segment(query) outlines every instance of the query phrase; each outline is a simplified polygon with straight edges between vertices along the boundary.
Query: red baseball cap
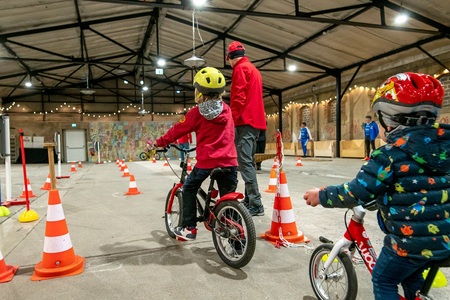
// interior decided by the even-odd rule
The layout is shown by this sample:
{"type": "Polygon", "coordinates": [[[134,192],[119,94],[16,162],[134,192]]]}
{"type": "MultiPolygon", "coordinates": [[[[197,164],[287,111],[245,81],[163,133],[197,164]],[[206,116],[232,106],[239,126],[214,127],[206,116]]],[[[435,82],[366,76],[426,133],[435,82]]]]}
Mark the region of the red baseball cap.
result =
{"type": "Polygon", "coordinates": [[[237,41],[234,41],[229,44],[228,49],[227,60],[232,59],[237,57],[241,57],[245,55],[245,48],[241,43],[237,41]]]}

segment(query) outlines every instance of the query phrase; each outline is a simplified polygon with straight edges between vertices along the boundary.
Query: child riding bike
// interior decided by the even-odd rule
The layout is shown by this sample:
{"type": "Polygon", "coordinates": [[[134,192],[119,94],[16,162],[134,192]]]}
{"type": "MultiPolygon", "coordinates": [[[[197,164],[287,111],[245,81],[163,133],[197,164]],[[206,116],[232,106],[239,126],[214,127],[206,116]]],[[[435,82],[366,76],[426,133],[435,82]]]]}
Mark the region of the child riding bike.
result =
{"type": "Polygon", "coordinates": [[[450,125],[434,123],[443,103],[444,89],[438,80],[429,75],[413,73],[401,73],[387,79],[378,89],[372,101],[372,110],[377,113],[381,125],[380,136],[387,144],[373,151],[370,159],[361,168],[355,179],[342,185],[311,189],[305,193],[304,198],[307,204],[313,206],[320,204],[325,207],[353,207],[377,199],[379,225],[386,234],[383,247],[372,274],[373,290],[376,300],[398,299],[398,284],[402,285],[406,299],[415,299],[415,294],[423,284],[422,272],[431,261],[442,260],[450,256],[450,203],[447,198],[450,187],[450,159],[448,154],[450,147],[450,125]]]}
{"type": "Polygon", "coordinates": [[[238,183],[237,174],[237,155],[234,142],[234,124],[229,106],[221,100],[226,84],[225,78],[219,70],[211,67],[202,68],[195,76],[193,84],[195,88],[195,101],[199,104],[187,113],[185,117],[176,124],[164,135],[156,140],[155,147],[164,147],[191,132],[195,131],[197,139],[197,163],[183,185],[183,218],[181,226],[174,229],[174,233],[179,240],[186,241],[195,240],[197,231],[196,224],[196,194],[204,180],[207,179],[213,169],[218,167],[231,170],[221,174],[217,179],[219,190],[221,196],[235,191],[238,183]]]}

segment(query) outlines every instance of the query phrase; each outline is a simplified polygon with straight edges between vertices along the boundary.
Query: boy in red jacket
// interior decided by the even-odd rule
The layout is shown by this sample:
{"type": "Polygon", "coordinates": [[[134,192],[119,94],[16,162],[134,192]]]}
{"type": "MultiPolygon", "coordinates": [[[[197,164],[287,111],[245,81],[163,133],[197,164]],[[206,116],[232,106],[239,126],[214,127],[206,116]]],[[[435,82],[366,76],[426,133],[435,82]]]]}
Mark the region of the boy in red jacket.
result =
{"type": "Polygon", "coordinates": [[[226,83],[224,76],[218,69],[207,67],[199,71],[194,78],[195,100],[199,105],[191,109],[181,121],[176,124],[163,136],[156,140],[156,147],[163,147],[194,131],[197,138],[197,163],[183,185],[183,215],[182,226],[175,228],[174,233],[180,240],[186,241],[195,240],[197,231],[196,224],[196,194],[202,183],[210,174],[215,167],[227,168],[232,171],[221,174],[217,179],[219,190],[221,196],[235,191],[238,183],[237,174],[237,155],[234,143],[234,124],[230,107],[222,101],[222,96],[226,83]]]}

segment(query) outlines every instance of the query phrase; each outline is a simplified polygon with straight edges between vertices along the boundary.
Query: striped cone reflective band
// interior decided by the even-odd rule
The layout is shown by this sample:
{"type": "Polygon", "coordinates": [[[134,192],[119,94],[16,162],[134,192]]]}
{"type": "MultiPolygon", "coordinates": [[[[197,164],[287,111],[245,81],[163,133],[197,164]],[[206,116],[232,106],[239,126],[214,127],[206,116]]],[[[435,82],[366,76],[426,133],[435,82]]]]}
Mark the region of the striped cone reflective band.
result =
{"type": "Polygon", "coordinates": [[[70,173],[71,172],[76,172],[75,163],[76,162],[72,162],[71,165],[70,173]]]}
{"type": "Polygon", "coordinates": [[[116,159],[116,165],[119,165],[119,159],[116,159]]]}
{"type": "Polygon", "coordinates": [[[6,265],[2,254],[0,250],[0,283],[8,282],[11,281],[16,272],[19,267],[17,266],[6,265]]]}
{"type": "Polygon", "coordinates": [[[156,158],[154,156],[152,159],[152,163],[156,163],[156,158]]]}
{"type": "Polygon", "coordinates": [[[43,253],[43,260],[36,265],[31,280],[35,281],[80,274],[84,269],[85,258],[75,255],[71,241],[62,206],[58,190],[50,190],[48,202],[46,226],[43,253]]]}
{"type": "Polygon", "coordinates": [[[125,165],[124,171],[122,177],[129,177],[130,176],[129,171],[127,165],[125,165]]]}
{"type": "Polygon", "coordinates": [[[277,169],[278,167],[278,162],[276,157],[275,156],[274,161],[272,167],[272,169],[277,169]]]}
{"type": "Polygon", "coordinates": [[[269,183],[268,188],[264,191],[270,193],[275,193],[276,191],[277,182],[277,178],[275,169],[271,169],[269,183]]]}
{"type": "Polygon", "coordinates": [[[192,167],[191,163],[190,158],[188,158],[187,169],[187,171],[192,171],[192,167]]]}
{"type": "Polygon", "coordinates": [[[27,193],[28,191],[28,195],[29,199],[31,197],[35,197],[37,196],[33,193],[29,179],[27,177],[27,190],[28,190],[26,193],[25,186],[23,187],[23,191],[21,195],[18,197],[22,198],[26,198],[27,197],[27,193]]]}
{"type": "Polygon", "coordinates": [[[50,174],[48,174],[48,176],[45,182],[44,186],[41,187],[41,190],[51,190],[51,183],[50,174]]]}
{"type": "Polygon", "coordinates": [[[82,163],[80,160],[78,163],[78,168],[82,168],[83,166],[82,167],[82,163]]]}
{"type": "Polygon", "coordinates": [[[272,219],[271,229],[260,236],[271,242],[277,242],[281,240],[280,235],[280,227],[283,238],[289,242],[294,243],[305,242],[309,241],[304,237],[303,233],[298,231],[296,226],[295,217],[290,197],[285,173],[280,171],[280,184],[275,197],[272,219]]]}
{"type": "Polygon", "coordinates": [[[303,166],[302,161],[301,163],[301,159],[299,156],[297,162],[296,166],[303,166]]]}
{"type": "Polygon", "coordinates": [[[168,160],[171,158],[166,158],[164,163],[163,166],[169,166],[168,160]]]}
{"type": "Polygon", "coordinates": [[[125,193],[125,195],[136,195],[142,193],[138,190],[134,175],[130,175],[130,180],[128,192],[125,193]]]}

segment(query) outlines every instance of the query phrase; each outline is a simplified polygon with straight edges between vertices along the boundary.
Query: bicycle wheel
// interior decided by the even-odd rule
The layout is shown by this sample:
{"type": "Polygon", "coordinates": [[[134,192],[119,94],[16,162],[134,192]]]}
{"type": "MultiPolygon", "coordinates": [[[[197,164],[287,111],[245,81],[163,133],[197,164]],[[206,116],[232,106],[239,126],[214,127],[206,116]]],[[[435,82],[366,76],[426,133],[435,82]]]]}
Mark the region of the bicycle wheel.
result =
{"type": "Polygon", "coordinates": [[[331,264],[324,275],[321,277],[321,271],[333,246],[332,244],[322,244],[314,250],[310,259],[309,272],[310,281],[315,294],[319,300],[352,300],[356,299],[357,291],[358,287],[356,273],[351,260],[347,254],[341,251],[331,264]]]}
{"type": "Polygon", "coordinates": [[[176,237],[174,233],[174,228],[181,225],[183,204],[182,199],[182,193],[181,189],[177,189],[175,193],[173,201],[170,208],[169,207],[170,197],[172,192],[172,188],[168,194],[165,205],[165,223],[166,229],[170,237],[175,239],[176,237]],[[169,211],[170,209],[170,213],[166,213],[169,211]]]}
{"type": "Polygon", "coordinates": [[[139,158],[143,161],[147,160],[148,158],[147,154],[145,153],[147,152],[142,152],[139,154],[139,158]]]}
{"type": "Polygon", "coordinates": [[[159,153],[155,153],[155,160],[160,160],[160,158],[161,158],[159,153]]]}
{"type": "Polygon", "coordinates": [[[242,204],[237,201],[226,201],[221,203],[213,210],[216,217],[212,225],[212,236],[215,248],[220,258],[229,266],[235,268],[240,268],[248,264],[254,255],[256,244],[256,235],[253,221],[248,211],[242,204]]]}

